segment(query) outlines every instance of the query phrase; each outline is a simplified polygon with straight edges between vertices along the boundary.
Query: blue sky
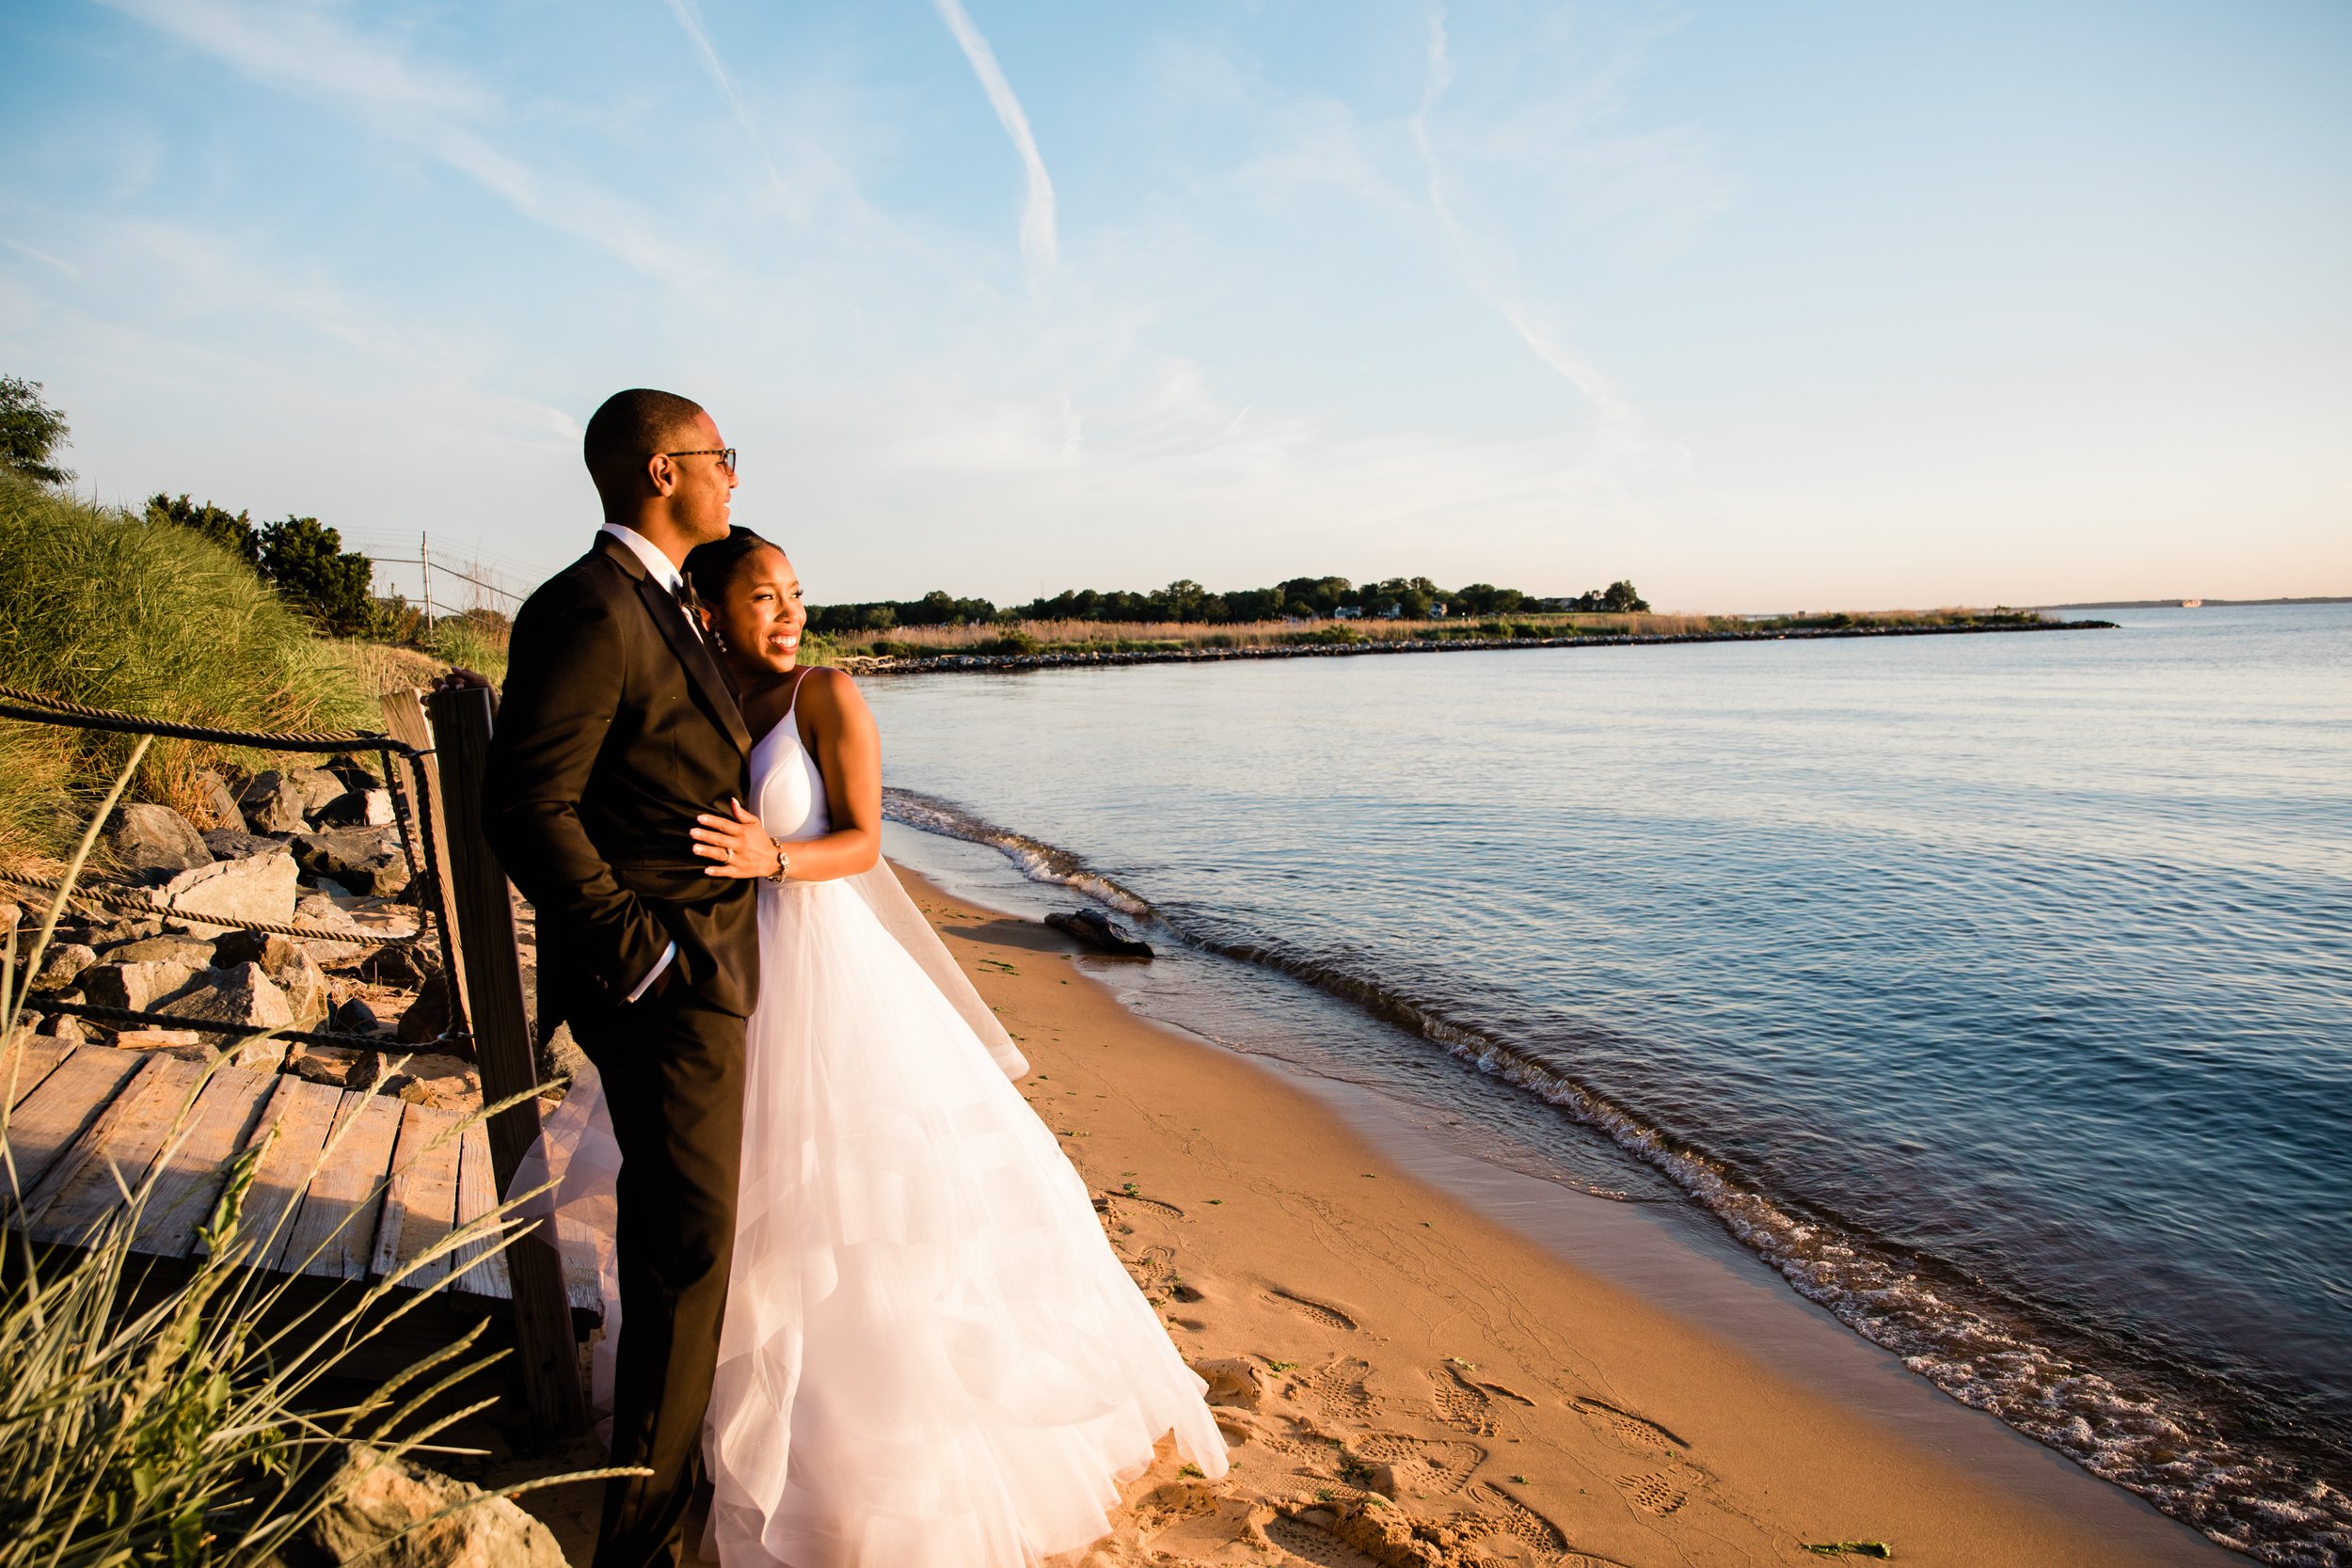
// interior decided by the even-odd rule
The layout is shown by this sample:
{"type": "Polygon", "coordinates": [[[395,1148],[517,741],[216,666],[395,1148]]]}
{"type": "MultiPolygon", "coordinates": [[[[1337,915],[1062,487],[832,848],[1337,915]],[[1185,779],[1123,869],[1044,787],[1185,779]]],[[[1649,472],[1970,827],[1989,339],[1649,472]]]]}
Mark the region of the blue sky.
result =
{"type": "Polygon", "coordinates": [[[1069,586],[1250,585],[1301,573],[1413,574],[1567,593],[1629,575],[1662,608],[1722,610],[2352,593],[2352,8],[2330,3],[1922,4],[1012,4],[1008,0],[412,5],[115,0],[0,12],[0,372],[40,379],[74,422],[69,462],[104,500],[183,490],[262,515],[314,515],[381,550],[416,532],[525,583],[576,554],[595,519],[577,430],[609,390],[646,383],[703,400],[744,455],[737,517],[787,543],[817,598],[907,597],[937,585],[1008,600],[1069,586]]]}

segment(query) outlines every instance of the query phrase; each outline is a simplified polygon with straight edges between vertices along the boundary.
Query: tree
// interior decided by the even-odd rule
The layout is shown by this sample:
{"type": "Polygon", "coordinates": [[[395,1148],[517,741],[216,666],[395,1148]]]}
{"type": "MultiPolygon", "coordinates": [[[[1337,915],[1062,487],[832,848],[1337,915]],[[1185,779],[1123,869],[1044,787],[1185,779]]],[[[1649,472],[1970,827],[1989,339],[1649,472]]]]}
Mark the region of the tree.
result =
{"type": "Polygon", "coordinates": [[[158,494],[149,499],[145,514],[151,524],[169,523],[184,527],[215,541],[257,567],[261,564],[261,535],[244,511],[232,515],[210,502],[196,505],[184,492],[176,499],[158,494]]]}
{"type": "Polygon", "coordinates": [[[50,463],[51,454],[61,446],[70,445],[68,421],[60,411],[47,405],[40,396],[42,384],[10,376],[0,376],[0,466],[45,484],[63,485],[72,483],[75,474],[50,463]]]}
{"type": "Polygon", "coordinates": [[[363,629],[369,620],[373,562],[364,554],[342,551],[339,532],[310,517],[290,517],[257,530],[259,568],[287,600],[317,620],[327,631],[348,635],[363,629]]]}
{"type": "Polygon", "coordinates": [[[1600,595],[1600,608],[1607,611],[1642,613],[1649,610],[1649,604],[1640,596],[1633,584],[1629,579],[1621,579],[1612,584],[1600,595]]]}

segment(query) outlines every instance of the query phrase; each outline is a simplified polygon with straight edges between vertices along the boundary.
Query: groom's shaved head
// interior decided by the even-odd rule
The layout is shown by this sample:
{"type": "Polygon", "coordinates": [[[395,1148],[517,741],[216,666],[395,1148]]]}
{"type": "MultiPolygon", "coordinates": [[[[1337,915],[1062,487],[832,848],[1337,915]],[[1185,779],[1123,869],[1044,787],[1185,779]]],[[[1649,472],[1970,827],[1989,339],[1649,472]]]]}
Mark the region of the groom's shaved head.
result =
{"type": "Polygon", "coordinates": [[[672,393],[649,388],[632,388],[612,395],[587,422],[583,444],[584,462],[601,493],[627,492],[650,455],[677,447],[676,437],[692,433],[695,421],[705,412],[699,404],[672,393]]]}

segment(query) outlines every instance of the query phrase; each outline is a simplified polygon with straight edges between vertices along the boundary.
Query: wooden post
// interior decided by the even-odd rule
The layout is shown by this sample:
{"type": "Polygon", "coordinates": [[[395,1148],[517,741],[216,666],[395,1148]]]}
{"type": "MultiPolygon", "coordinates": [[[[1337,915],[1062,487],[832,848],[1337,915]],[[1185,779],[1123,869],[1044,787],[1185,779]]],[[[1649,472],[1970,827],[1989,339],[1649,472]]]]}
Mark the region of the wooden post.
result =
{"type": "MultiPolygon", "coordinates": [[[[537,1076],[522,986],[516,925],[507,879],[483,833],[482,784],[492,726],[491,693],[483,688],[436,690],[426,702],[433,726],[439,800],[447,829],[443,874],[455,912],[476,1051],[486,1101],[497,1101],[536,1087],[537,1076]]],[[[560,1257],[548,1238],[533,1232],[516,1239],[508,1249],[517,1353],[532,1417],[543,1430],[566,1434],[585,1429],[587,1418],[560,1257]]],[[[536,1100],[528,1098],[487,1123],[492,1166],[501,1196],[539,1132],[536,1100]]]]}
{"type": "MultiPolygon", "coordinates": [[[[450,940],[446,950],[453,960],[444,978],[451,1007],[451,1027],[472,1036],[472,1011],[462,956],[463,944],[448,863],[449,832],[436,767],[411,764],[409,758],[391,752],[391,765],[404,770],[419,832],[429,835],[436,851],[427,863],[434,866],[432,895],[436,902],[434,913],[450,940]]],[[[383,694],[381,701],[387,735],[431,756],[435,749],[433,735],[419,690],[402,688],[383,694]]]]}

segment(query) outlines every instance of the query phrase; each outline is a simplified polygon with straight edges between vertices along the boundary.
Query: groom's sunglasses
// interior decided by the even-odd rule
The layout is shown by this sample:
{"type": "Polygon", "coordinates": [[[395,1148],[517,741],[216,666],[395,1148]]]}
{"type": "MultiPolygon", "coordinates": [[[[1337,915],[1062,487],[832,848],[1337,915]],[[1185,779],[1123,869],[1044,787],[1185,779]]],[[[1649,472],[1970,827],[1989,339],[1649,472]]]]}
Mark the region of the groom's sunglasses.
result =
{"type": "Polygon", "coordinates": [[[721,459],[721,467],[732,475],[736,473],[738,457],[736,449],[730,447],[725,449],[701,449],[659,453],[663,456],[672,457],[690,455],[715,455],[721,459]]]}

